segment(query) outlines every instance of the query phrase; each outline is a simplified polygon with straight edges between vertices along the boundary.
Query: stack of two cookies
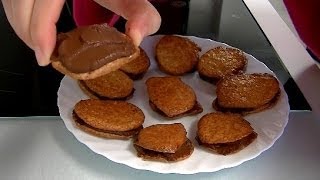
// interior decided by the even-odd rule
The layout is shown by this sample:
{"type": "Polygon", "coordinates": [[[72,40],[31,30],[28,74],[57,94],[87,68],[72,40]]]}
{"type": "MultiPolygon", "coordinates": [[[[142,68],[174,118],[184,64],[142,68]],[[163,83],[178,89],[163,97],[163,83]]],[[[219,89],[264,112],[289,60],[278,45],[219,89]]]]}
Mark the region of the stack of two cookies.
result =
{"type": "Polygon", "coordinates": [[[172,124],[160,124],[152,125],[141,130],[138,135],[134,143],[134,146],[137,151],[138,156],[146,160],[152,160],[168,162],[174,162],[183,160],[191,156],[194,150],[194,147],[192,143],[186,136],[187,132],[183,125],[180,123],[176,123],[172,124]]]}

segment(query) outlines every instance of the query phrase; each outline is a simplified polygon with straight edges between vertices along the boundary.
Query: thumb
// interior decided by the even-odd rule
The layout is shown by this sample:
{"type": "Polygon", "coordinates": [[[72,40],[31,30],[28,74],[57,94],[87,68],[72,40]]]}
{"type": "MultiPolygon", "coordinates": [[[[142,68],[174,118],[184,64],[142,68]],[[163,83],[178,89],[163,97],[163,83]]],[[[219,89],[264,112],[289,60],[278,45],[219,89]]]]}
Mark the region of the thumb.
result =
{"type": "Polygon", "coordinates": [[[127,20],[126,29],[126,34],[131,37],[135,45],[139,46],[141,42],[144,37],[154,33],[159,29],[161,22],[161,18],[158,12],[152,4],[147,0],[94,0],[98,3],[108,9],[123,17],[127,20]]]}
{"type": "Polygon", "coordinates": [[[161,18],[157,11],[156,10],[152,10],[143,14],[136,14],[132,17],[129,17],[127,22],[126,25],[126,33],[133,41],[136,46],[139,46],[143,39],[145,37],[154,33],[159,29],[161,22],[161,18]]]}

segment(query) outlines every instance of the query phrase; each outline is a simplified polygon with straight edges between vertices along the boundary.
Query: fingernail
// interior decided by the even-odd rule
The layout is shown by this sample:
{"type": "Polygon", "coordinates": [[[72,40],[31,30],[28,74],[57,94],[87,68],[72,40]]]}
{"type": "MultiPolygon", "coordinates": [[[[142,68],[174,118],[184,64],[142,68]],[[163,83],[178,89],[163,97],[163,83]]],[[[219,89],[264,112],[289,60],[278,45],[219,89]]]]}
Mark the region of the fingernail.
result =
{"type": "Polygon", "coordinates": [[[135,46],[139,46],[141,42],[143,37],[142,38],[141,30],[136,28],[132,28],[132,24],[131,27],[127,22],[126,27],[126,34],[132,39],[133,43],[135,46]]]}
{"type": "Polygon", "coordinates": [[[45,66],[49,64],[48,61],[49,63],[49,56],[42,51],[37,45],[34,49],[36,58],[39,66],[45,66]]]}
{"type": "Polygon", "coordinates": [[[136,30],[129,32],[130,35],[133,41],[134,45],[139,46],[141,42],[143,37],[140,31],[136,30]]]}
{"type": "Polygon", "coordinates": [[[136,46],[140,46],[140,44],[142,40],[142,35],[138,32],[136,32],[134,42],[133,42],[136,46]]]}

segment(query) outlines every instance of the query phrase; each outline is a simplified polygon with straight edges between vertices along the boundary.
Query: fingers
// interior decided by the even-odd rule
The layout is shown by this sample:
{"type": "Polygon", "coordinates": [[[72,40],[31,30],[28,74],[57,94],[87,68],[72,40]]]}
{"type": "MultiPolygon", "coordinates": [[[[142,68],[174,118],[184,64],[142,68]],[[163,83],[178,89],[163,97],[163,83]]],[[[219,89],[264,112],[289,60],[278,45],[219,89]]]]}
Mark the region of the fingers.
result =
{"type": "Polygon", "coordinates": [[[64,2],[64,0],[35,0],[29,28],[32,44],[37,58],[38,64],[43,66],[50,64],[50,57],[52,53],[55,46],[56,40],[56,24],[60,15],[64,2]]]}
{"type": "Polygon", "coordinates": [[[159,29],[161,21],[161,17],[157,11],[148,0],[94,0],[99,4],[121,16],[128,20],[126,26],[126,34],[131,37],[134,43],[138,46],[141,42],[144,37],[154,33],[159,29]]]}
{"type": "MultiPolygon", "coordinates": [[[[50,63],[50,57],[54,48],[56,40],[56,27],[55,25],[61,12],[65,0],[2,0],[3,4],[8,20],[18,36],[31,48],[35,51],[35,52],[39,65],[46,65],[50,63]]],[[[128,20],[126,26],[126,32],[133,40],[138,47],[144,37],[156,32],[159,29],[161,20],[160,16],[156,9],[152,6],[150,2],[146,0],[95,0],[100,4],[114,12],[122,16],[128,20]]]]}
{"type": "Polygon", "coordinates": [[[64,3],[64,0],[6,0],[2,0],[3,5],[9,22],[18,36],[32,49],[35,51],[36,57],[39,65],[48,65],[50,62],[50,57],[55,45],[56,39],[56,27],[55,25],[60,15],[60,13],[64,3]]]}
{"type": "Polygon", "coordinates": [[[33,4],[34,4],[34,0],[2,0],[3,6],[8,20],[17,35],[31,48],[32,48],[32,42],[30,36],[29,28],[30,24],[30,18],[32,14],[33,4]]]}

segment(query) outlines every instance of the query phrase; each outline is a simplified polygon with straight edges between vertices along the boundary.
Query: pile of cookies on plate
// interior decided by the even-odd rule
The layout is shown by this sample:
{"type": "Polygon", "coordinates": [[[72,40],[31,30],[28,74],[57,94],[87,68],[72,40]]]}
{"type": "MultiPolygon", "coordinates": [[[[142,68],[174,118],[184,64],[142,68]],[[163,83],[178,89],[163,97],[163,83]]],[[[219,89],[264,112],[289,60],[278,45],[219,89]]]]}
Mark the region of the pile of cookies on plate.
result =
{"type": "Polygon", "coordinates": [[[187,137],[187,131],[182,123],[170,123],[170,119],[177,119],[187,116],[192,116],[203,112],[202,104],[198,102],[195,93],[191,86],[184,82],[180,77],[186,74],[197,72],[202,80],[216,85],[216,98],[212,103],[212,112],[204,115],[197,121],[196,138],[198,144],[215,154],[227,155],[238,152],[246,147],[254,141],[258,135],[246,120],[245,115],[262,111],[275,105],[280,96],[280,90],[279,83],[273,75],[267,74],[245,74],[247,59],[242,51],[234,48],[218,47],[209,50],[200,57],[201,49],[188,38],[171,35],[163,36],[157,43],[155,50],[156,58],[156,63],[161,71],[167,74],[166,76],[148,78],[145,82],[150,108],[169,121],[164,124],[154,124],[147,127],[142,127],[145,120],[144,112],[137,106],[126,101],[135,95],[134,81],[143,78],[150,65],[150,60],[144,49],[135,47],[129,38],[115,29],[104,25],[94,25],[86,27],[81,27],[70,32],[59,35],[56,47],[52,59],[52,65],[59,71],[76,79],[80,89],[91,98],[76,103],[72,114],[75,125],[82,130],[95,136],[114,139],[132,140],[138,156],[146,160],[172,162],[183,160],[191,156],[194,150],[193,142],[187,137]]]}

